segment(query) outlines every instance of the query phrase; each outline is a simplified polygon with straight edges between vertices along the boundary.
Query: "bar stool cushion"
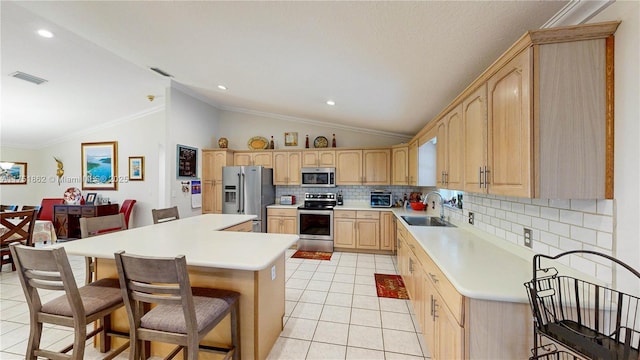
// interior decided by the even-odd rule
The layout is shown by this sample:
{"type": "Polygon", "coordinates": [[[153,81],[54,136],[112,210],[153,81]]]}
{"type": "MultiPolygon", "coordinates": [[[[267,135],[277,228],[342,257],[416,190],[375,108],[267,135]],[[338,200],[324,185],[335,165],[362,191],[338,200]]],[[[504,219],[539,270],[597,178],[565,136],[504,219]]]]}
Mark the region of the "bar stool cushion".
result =
{"type": "MultiPolygon", "coordinates": [[[[141,327],[143,328],[176,333],[186,334],[187,330],[182,306],[176,305],[158,305],[141,318],[141,327]]],[[[196,330],[200,331],[228,309],[228,305],[225,301],[218,299],[193,296],[198,329],[196,330]]]]}
{"type": "MultiPolygon", "coordinates": [[[[119,287],[119,279],[102,279],[82,287],[78,289],[81,296],[86,315],[88,316],[114,305],[122,301],[122,293],[119,287]]],[[[66,295],[62,295],[42,305],[42,312],[46,313],[71,317],[73,314],[66,295]]]]}

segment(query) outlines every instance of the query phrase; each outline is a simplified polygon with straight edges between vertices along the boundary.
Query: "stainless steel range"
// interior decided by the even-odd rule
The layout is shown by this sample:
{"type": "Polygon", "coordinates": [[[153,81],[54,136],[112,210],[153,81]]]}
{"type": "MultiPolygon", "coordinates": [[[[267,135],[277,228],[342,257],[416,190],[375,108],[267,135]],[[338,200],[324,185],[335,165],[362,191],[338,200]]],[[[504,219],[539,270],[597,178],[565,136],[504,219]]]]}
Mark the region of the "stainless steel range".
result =
{"type": "Polygon", "coordinates": [[[336,193],[305,193],[304,204],[298,208],[298,235],[299,233],[298,249],[308,251],[318,251],[333,252],[333,209],[336,205],[337,198],[336,193]]]}

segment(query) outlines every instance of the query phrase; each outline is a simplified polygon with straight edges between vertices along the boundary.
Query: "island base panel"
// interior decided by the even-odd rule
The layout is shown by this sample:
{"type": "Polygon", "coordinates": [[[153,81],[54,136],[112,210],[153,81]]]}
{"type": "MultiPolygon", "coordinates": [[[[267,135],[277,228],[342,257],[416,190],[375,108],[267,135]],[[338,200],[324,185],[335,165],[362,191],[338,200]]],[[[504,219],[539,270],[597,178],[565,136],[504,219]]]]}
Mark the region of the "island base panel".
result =
{"type": "MultiPolygon", "coordinates": [[[[236,291],[240,293],[240,315],[241,359],[265,359],[282,330],[285,307],[285,259],[284,254],[262,271],[249,271],[199,267],[189,267],[190,280],[192,287],[202,287],[217,288],[236,291]],[[275,265],[275,279],[272,280],[272,269],[275,265]]],[[[228,315],[217,327],[204,338],[202,345],[220,345],[227,346],[231,344],[230,330],[230,318],[228,315]]],[[[118,278],[114,260],[97,259],[97,278],[118,278]]],[[[123,308],[116,311],[112,316],[112,326],[116,331],[128,332],[128,322],[126,312],[123,308]]],[[[166,356],[175,346],[171,344],[152,342],[151,347],[151,356],[166,356]]],[[[222,355],[206,352],[200,352],[199,359],[223,359],[222,355]]],[[[112,338],[112,348],[124,343],[124,339],[112,338]]]]}

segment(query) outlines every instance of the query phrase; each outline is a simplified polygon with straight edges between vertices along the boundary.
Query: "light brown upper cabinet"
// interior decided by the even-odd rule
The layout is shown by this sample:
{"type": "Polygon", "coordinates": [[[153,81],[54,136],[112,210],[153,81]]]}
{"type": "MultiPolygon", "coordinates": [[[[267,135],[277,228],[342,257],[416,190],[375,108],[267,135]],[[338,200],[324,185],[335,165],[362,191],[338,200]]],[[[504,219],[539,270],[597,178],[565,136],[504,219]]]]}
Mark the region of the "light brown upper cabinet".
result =
{"type": "Polygon", "coordinates": [[[462,112],[461,104],[454,108],[441,119],[436,126],[437,141],[436,144],[436,178],[438,187],[447,189],[462,190],[463,172],[463,159],[462,155],[463,149],[462,112]]]}
{"type": "Polygon", "coordinates": [[[489,116],[488,129],[488,166],[484,175],[489,193],[511,196],[528,197],[533,197],[533,160],[532,156],[533,146],[531,109],[532,103],[531,80],[532,48],[527,48],[503,67],[493,76],[488,80],[488,112],[489,116]]]}
{"type": "Polygon", "coordinates": [[[358,149],[346,150],[336,150],[336,185],[389,185],[391,181],[390,169],[391,152],[389,148],[383,149],[368,149],[362,150],[358,149]]]}
{"type": "Polygon", "coordinates": [[[392,174],[391,185],[409,185],[409,144],[403,144],[392,147],[392,174]]]}
{"type": "Polygon", "coordinates": [[[408,163],[409,175],[409,181],[408,185],[414,186],[418,185],[418,164],[419,160],[418,153],[418,140],[416,139],[409,143],[408,163]]]}
{"type": "Polygon", "coordinates": [[[485,175],[487,170],[487,105],[486,84],[483,84],[463,101],[462,107],[463,121],[464,157],[464,190],[468,192],[475,192],[486,193],[486,188],[484,185],[486,181],[485,175]]]}
{"type": "Polygon", "coordinates": [[[273,154],[273,177],[274,177],[273,181],[274,185],[301,185],[301,152],[297,151],[289,152],[291,151],[275,151],[273,154]]]}
{"type": "Polygon", "coordinates": [[[335,154],[335,150],[306,150],[302,152],[302,167],[336,167],[335,154]]]}
{"type": "Polygon", "coordinates": [[[527,32],[459,95],[436,119],[438,148],[437,147],[439,187],[506,196],[554,199],[613,199],[613,174],[614,124],[613,103],[614,34],[620,22],[606,22],[557,28],[544,29],[527,32]],[[463,163],[461,185],[454,185],[458,180],[451,168],[456,149],[462,151],[459,163],[463,163]],[[447,139],[444,150],[440,149],[441,138],[447,139]],[[452,140],[458,131],[463,138],[452,140]],[[464,146],[455,146],[457,140],[464,146]]]}
{"type": "Polygon", "coordinates": [[[613,34],[620,23],[611,22],[531,32],[524,37],[528,46],[516,53],[487,80],[488,125],[486,189],[489,194],[536,198],[595,199],[613,198],[613,34]]]}
{"type": "Polygon", "coordinates": [[[244,151],[242,152],[236,152],[234,155],[234,165],[239,166],[262,166],[270,168],[274,167],[273,166],[273,159],[271,151],[244,151]]]}

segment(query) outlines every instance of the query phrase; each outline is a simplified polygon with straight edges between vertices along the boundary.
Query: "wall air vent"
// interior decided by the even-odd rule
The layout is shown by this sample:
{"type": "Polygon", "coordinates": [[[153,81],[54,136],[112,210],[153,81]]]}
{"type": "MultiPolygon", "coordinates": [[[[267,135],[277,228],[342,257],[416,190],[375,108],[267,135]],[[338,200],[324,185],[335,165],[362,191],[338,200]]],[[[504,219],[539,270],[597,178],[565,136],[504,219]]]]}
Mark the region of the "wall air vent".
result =
{"type": "Polygon", "coordinates": [[[163,76],[168,77],[173,77],[172,75],[158,68],[152,67],[149,69],[163,76]]]}
{"type": "Polygon", "coordinates": [[[34,84],[39,85],[43,83],[48,82],[48,80],[32,75],[23,72],[17,71],[11,74],[10,75],[10,76],[30,82],[34,84]]]}

